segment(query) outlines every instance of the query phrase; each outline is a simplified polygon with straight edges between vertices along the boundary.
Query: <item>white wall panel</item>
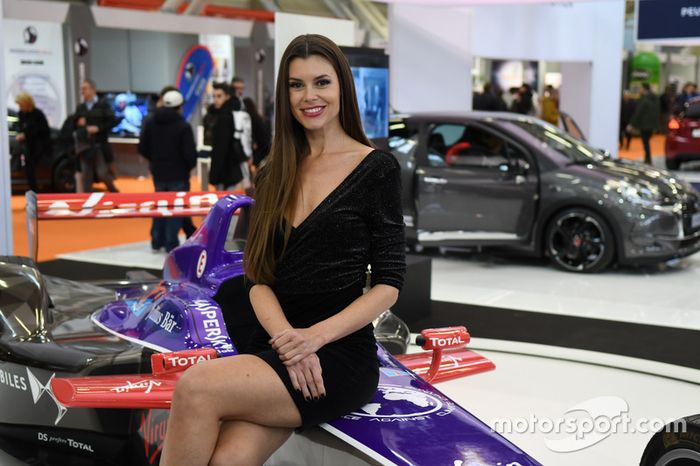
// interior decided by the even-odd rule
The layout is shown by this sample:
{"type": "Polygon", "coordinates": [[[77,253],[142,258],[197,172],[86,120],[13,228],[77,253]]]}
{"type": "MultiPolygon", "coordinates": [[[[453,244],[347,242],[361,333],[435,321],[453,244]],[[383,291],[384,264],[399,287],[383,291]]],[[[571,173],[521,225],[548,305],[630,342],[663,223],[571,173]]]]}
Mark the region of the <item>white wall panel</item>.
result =
{"type": "Polygon", "coordinates": [[[591,89],[592,85],[592,63],[572,62],[570,63],[561,63],[562,83],[560,90],[560,108],[568,113],[574,118],[586,137],[590,140],[591,128],[591,105],[592,101],[590,93],[586,92],[581,92],[581,89],[591,89]]]}
{"type": "Polygon", "coordinates": [[[462,8],[437,8],[409,5],[389,5],[390,30],[389,45],[390,73],[390,96],[392,109],[401,112],[445,111],[468,111],[471,107],[472,83],[471,75],[472,61],[470,38],[471,10],[462,8]]]}
{"type": "Polygon", "coordinates": [[[318,34],[323,35],[334,41],[338,46],[355,46],[355,29],[354,22],[349,20],[275,12],[274,33],[275,45],[275,77],[277,76],[279,63],[283,53],[289,43],[296,37],[303,34],[318,34]]]}

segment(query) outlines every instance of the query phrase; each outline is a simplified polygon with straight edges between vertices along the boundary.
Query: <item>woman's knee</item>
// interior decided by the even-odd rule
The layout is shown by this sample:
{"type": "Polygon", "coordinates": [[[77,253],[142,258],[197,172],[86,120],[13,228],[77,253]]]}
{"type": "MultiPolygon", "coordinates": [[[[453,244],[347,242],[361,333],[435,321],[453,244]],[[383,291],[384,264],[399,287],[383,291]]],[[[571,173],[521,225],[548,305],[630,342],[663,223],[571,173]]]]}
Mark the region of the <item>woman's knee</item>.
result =
{"type": "Polygon", "coordinates": [[[181,408],[186,406],[190,407],[199,408],[199,405],[206,405],[208,394],[206,379],[206,372],[195,366],[189,368],[185,371],[177,382],[173,396],[173,407],[177,408],[181,408]]]}
{"type": "Polygon", "coordinates": [[[217,446],[209,462],[209,466],[259,466],[263,464],[266,459],[261,457],[262,452],[255,448],[255,446],[249,443],[245,445],[237,443],[217,446]]]}

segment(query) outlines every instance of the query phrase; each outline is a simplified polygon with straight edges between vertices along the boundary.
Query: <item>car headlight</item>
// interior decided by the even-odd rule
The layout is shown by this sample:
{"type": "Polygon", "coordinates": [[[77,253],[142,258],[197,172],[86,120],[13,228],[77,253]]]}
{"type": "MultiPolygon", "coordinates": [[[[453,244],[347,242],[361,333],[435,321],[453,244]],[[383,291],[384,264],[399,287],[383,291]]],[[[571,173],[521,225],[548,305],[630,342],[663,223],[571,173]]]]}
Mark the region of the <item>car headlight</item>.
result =
{"type": "Polygon", "coordinates": [[[661,207],[668,203],[667,201],[656,186],[649,184],[630,183],[624,180],[619,182],[617,190],[623,199],[631,203],[639,205],[646,208],[654,208],[661,207]]]}

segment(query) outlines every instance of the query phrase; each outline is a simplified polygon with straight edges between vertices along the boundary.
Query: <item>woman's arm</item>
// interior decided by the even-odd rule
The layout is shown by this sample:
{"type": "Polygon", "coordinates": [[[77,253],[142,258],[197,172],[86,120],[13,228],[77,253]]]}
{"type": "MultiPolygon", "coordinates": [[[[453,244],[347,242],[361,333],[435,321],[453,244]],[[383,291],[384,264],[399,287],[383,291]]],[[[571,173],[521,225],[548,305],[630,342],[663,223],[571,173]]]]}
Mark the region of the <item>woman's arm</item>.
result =
{"type": "MultiPolygon", "coordinates": [[[[271,288],[266,285],[255,285],[250,289],[249,296],[255,313],[259,321],[268,334],[273,335],[286,332],[293,329],[285,316],[278,300],[271,288]]],[[[301,391],[306,400],[326,395],[320,362],[314,351],[306,354],[302,357],[297,358],[294,364],[286,364],[294,389],[301,391]]]]}
{"type": "Polygon", "coordinates": [[[252,286],[249,293],[249,298],[257,318],[260,323],[269,335],[273,335],[292,328],[292,327],[284,315],[282,308],[272,289],[266,285],[257,284],[252,286]]]}

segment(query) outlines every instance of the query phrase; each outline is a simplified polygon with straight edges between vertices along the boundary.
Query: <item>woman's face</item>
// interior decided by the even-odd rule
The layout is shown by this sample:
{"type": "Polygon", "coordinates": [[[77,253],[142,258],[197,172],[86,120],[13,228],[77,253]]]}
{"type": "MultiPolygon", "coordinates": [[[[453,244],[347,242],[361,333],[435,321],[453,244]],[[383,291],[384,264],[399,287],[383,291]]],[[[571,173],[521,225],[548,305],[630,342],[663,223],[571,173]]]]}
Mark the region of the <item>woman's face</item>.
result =
{"type": "Polygon", "coordinates": [[[23,113],[26,113],[31,111],[32,109],[31,105],[26,102],[27,101],[23,101],[21,102],[16,102],[19,108],[19,111],[23,113]]]}
{"type": "Polygon", "coordinates": [[[338,77],[333,67],[326,59],[316,55],[312,55],[307,58],[296,58],[291,61],[289,67],[289,96],[292,113],[297,121],[308,130],[318,130],[335,121],[339,118],[340,106],[340,87],[338,77]]]}

